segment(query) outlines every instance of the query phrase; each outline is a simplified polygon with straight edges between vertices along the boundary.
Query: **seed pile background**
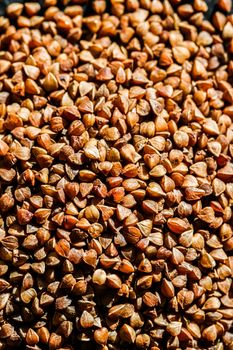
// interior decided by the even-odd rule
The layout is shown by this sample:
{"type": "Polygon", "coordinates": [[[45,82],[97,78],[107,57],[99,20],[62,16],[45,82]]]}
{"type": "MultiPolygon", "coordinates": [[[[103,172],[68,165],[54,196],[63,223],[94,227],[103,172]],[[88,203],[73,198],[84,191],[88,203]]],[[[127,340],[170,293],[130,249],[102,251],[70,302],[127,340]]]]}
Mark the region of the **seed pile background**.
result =
{"type": "Polygon", "coordinates": [[[45,0],[42,9],[38,3],[10,4],[4,17],[0,17],[0,292],[0,349],[91,349],[110,350],[133,349],[207,349],[214,350],[233,349],[232,325],[233,313],[232,285],[233,249],[232,206],[233,200],[233,86],[233,15],[229,15],[232,1],[220,0],[211,21],[205,20],[204,14],[208,9],[205,1],[127,0],[62,1],[65,10],[58,9],[56,0],[45,0]],[[85,2],[89,15],[82,13],[85,2]]]}

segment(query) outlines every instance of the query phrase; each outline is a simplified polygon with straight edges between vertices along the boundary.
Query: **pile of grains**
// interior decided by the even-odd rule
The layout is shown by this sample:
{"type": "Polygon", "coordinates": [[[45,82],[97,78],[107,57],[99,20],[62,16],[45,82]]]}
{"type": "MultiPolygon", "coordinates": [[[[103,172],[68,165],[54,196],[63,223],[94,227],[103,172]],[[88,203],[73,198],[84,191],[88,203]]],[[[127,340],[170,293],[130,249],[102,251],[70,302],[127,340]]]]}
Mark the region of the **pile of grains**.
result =
{"type": "Polygon", "coordinates": [[[232,278],[233,222],[233,122],[233,17],[230,13],[232,0],[219,0],[217,10],[210,21],[205,20],[206,2],[202,0],[181,2],[177,0],[118,0],[70,1],[45,0],[42,9],[38,3],[10,3],[4,17],[0,17],[0,289],[0,349],[59,350],[186,349],[229,350],[233,348],[232,322],[233,318],[232,278]]]}

